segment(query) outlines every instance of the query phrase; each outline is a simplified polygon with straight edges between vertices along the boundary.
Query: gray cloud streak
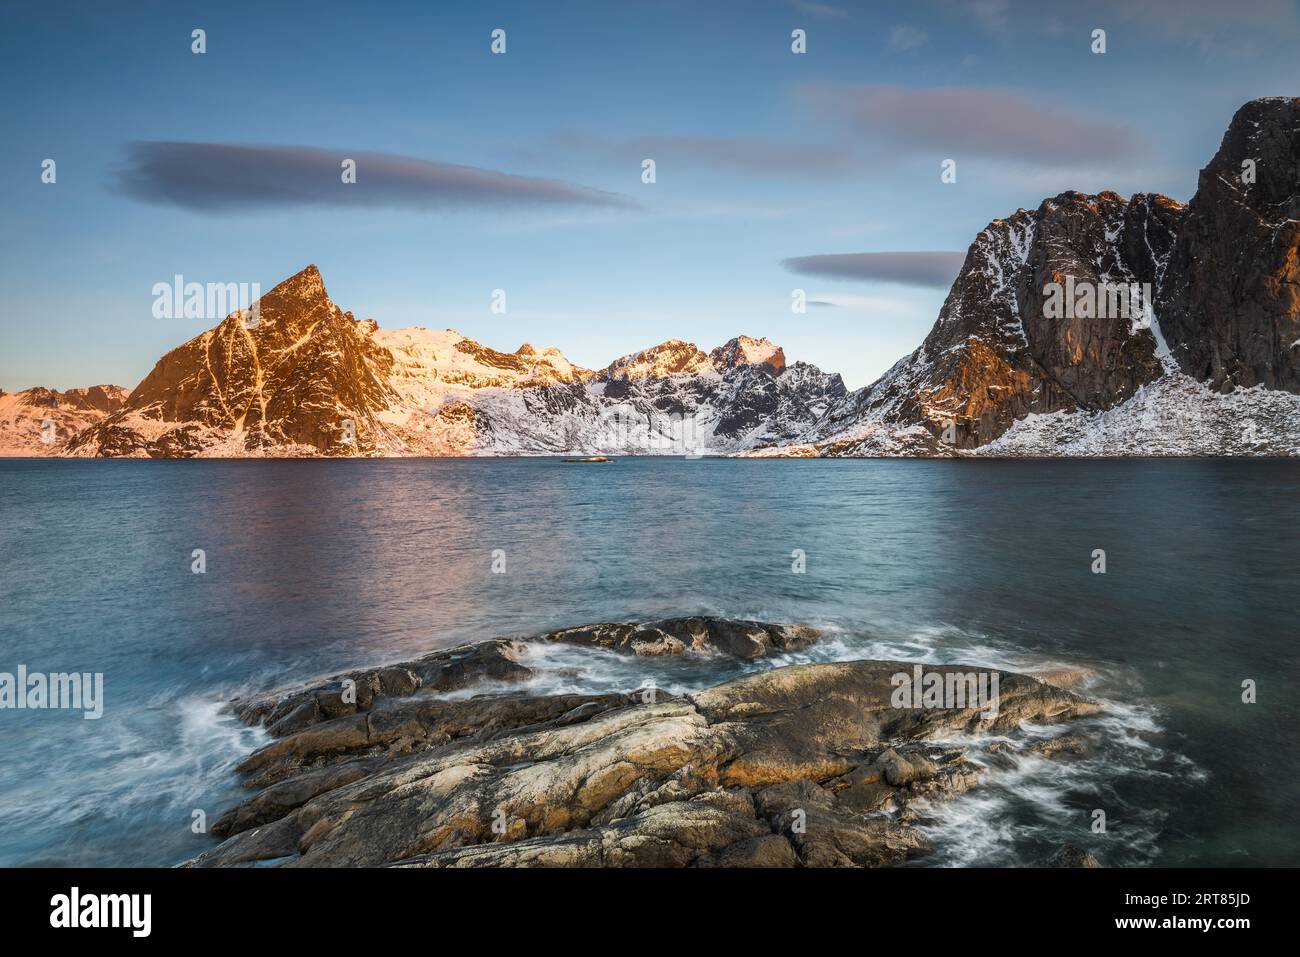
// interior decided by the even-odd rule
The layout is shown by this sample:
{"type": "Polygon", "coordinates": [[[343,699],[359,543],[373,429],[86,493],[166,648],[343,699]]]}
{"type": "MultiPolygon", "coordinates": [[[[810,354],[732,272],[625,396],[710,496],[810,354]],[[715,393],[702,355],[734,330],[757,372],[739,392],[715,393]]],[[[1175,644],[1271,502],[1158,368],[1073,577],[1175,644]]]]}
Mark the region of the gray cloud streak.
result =
{"type": "Polygon", "coordinates": [[[862,138],[886,150],[931,152],[958,159],[972,155],[1021,161],[1054,163],[1063,161],[1120,159],[1141,152],[1145,144],[1140,132],[1130,124],[1091,116],[1067,107],[1034,100],[1015,90],[997,88],[947,87],[915,88],[887,85],[844,86],[815,85],[802,88],[801,96],[813,109],[842,123],[862,138]]]}
{"type": "Polygon", "coordinates": [[[889,252],[813,255],[786,259],[781,264],[792,272],[815,277],[885,282],[927,288],[947,290],[956,278],[966,254],[958,251],[907,251],[889,252]]]}
{"type": "Polygon", "coordinates": [[[209,212],[300,206],[343,207],[392,207],[422,210],[538,206],[637,208],[638,204],[625,196],[550,179],[512,175],[477,167],[436,162],[392,154],[298,146],[268,146],[179,142],[139,142],[129,145],[127,166],[118,172],[118,183],[126,194],[145,201],[209,212]],[[343,159],[353,159],[357,165],[356,183],[346,184],[341,179],[343,159]]]}

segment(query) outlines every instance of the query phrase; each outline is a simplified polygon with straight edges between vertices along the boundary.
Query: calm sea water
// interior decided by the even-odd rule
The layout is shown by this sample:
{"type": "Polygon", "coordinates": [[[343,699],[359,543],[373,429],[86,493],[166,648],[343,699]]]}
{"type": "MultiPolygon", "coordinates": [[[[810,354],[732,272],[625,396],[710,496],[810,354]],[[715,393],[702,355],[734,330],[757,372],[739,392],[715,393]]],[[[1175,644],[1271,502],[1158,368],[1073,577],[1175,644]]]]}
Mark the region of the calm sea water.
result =
{"type": "MultiPolygon", "coordinates": [[[[1028,762],[940,812],[930,864],[1015,864],[1036,861],[1067,839],[1088,846],[1108,865],[1300,865],[1300,624],[1300,463],[1195,461],[998,462],[693,460],[655,458],[579,467],[548,459],[240,462],[0,460],[0,670],[104,672],[105,717],[92,722],[71,711],[0,711],[0,865],[170,865],[207,849],[211,839],[190,832],[195,809],[214,817],[241,795],[230,769],[260,738],[220,711],[230,695],[361,664],[404,658],[456,642],[595,621],[706,613],[823,625],[829,638],[802,658],[887,657],[1021,667],[1048,662],[1088,664],[1101,675],[1090,690],[1112,705],[1097,725],[1107,744],[1084,762],[1028,762]],[[1089,834],[1092,808],[1107,810],[1107,834],[1089,834]],[[1241,704],[1242,680],[1258,682],[1258,704],[1241,704]],[[206,575],[191,573],[193,549],[206,550],[206,575]],[[505,550],[506,574],[491,573],[493,549],[505,550]],[[1107,574],[1091,573],[1096,548],[1106,550],[1107,574]],[[806,574],[791,573],[793,549],[806,553],[806,574]]],[[[606,656],[590,662],[576,684],[637,686],[653,663],[610,664],[606,656]]],[[[736,665],[667,663],[660,686],[703,686],[736,665]]]]}

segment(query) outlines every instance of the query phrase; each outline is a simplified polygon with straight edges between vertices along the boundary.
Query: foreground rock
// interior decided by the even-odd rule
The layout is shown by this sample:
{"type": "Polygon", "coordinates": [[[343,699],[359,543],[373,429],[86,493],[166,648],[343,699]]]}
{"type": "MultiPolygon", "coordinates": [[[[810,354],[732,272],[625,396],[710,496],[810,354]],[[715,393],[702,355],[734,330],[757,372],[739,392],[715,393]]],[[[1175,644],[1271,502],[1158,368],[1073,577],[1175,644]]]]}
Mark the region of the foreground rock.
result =
{"type": "MultiPolygon", "coordinates": [[[[412,696],[416,692],[447,692],[485,683],[520,683],[535,676],[534,669],[525,663],[528,648],[523,640],[496,639],[439,651],[410,662],[342,674],[317,685],[236,703],[240,718],[248,724],[265,726],[277,738],[296,733],[321,722],[370,710],[382,698],[412,696]]],[[[646,623],[604,623],[559,630],[538,636],[537,641],[589,646],[646,656],[723,654],[746,660],[806,648],[820,637],[817,628],[705,617],[661,619],[646,623]]],[[[389,711],[402,711],[402,705],[390,705],[389,711]]]]}
{"type": "Polygon", "coordinates": [[[542,640],[594,646],[652,656],[683,654],[689,652],[718,652],[744,659],[750,659],[802,649],[816,641],[820,633],[815,628],[793,625],[774,625],[751,621],[692,617],[667,619],[647,624],[625,623],[608,623],[575,627],[545,634],[542,640]]]}
{"type": "MultiPolygon", "coordinates": [[[[999,671],[999,707],[898,708],[891,701],[893,675],[912,672],[912,663],[877,661],[792,665],[749,674],[679,698],[644,688],[620,693],[536,695],[504,689],[473,697],[445,694],[476,683],[527,678],[526,642],[499,640],[438,653],[406,665],[353,673],[315,688],[237,705],[245,721],[265,724],[276,739],[249,757],[239,769],[259,792],[222,816],[212,830],[226,841],[191,863],[202,867],[267,863],[292,866],[880,866],[900,863],[922,848],[920,800],[955,796],[978,784],[985,770],[957,740],[970,731],[1017,737],[1021,721],[1052,726],[1098,710],[1088,699],[1030,677],[999,671]],[[340,691],[355,682],[355,702],[340,691]]],[[[650,626],[601,625],[550,633],[543,641],[572,640],[634,653],[728,652],[744,657],[803,645],[817,637],[814,630],[709,619],[675,619],[650,626]]],[[[973,673],[979,669],[950,665],[926,669],[933,673],[973,673]]],[[[1075,753],[1074,742],[1052,753],[1075,753]]]]}

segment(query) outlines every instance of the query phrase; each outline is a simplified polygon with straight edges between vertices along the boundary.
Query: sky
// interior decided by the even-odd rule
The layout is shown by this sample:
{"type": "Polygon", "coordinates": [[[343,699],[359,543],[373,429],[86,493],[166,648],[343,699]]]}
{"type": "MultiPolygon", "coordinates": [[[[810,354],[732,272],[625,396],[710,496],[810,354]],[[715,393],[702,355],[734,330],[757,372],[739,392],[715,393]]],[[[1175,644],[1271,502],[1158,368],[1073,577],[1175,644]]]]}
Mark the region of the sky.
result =
{"type": "Polygon", "coordinates": [[[1300,17],[1295,0],[969,0],[808,0],[462,3],[42,2],[0,4],[0,389],[138,383],[162,355],[222,318],[155,318],[153,289],[158,282],[255,283],[264,291],[313,262],[338,306],[387,327],[453,328],[496,349],[551,345],[590,369],[672,337],[709,349],[738,334],[769,337],[797,359],[842,374],[850,388],[865,385],[918,345],[932,325],[966,249],[985,224],[1066,190],[1162,193],[1186,202],[1237,106],[1260,95],[1300,95],[1300,17]],[[341,181],[345,159],[356,161],[356,183],[341,181]],[[792,52],[793,30],[804,30],[806,53],[792,52]],[[193,30],[203,29],[207,52],[193,53],[193,30]],[[493,30],[504,30],[505,53],[492,52],[493,30]],[[1105,53],[1093,53],[1095,29],[1105,30],[1105,53]],[[505,290],[505,313],[491,309],[496,289],[505,290]],[[44,160],[55,160],[55,182],[43,182],[44,160]],[[810,303],[802,314],[791,309],[798,289],[810,303]],[[943,182],[944,160],[955,161],[955,182],[943,182]],[[654,160],[654,182],[644,182],[643,160],[654,160]]]}

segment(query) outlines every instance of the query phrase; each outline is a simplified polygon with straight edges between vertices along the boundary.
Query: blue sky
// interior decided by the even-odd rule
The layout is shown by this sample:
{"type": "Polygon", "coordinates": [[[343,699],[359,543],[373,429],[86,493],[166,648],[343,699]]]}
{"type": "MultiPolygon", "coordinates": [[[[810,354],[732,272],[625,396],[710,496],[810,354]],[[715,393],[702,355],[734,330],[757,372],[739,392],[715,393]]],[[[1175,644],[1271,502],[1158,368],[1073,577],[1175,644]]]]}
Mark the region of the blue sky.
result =
{"type": "Polygon", "coordinates": [[[275,282],[315,262],[339,306],[386,326],[452,327],[495,348],[553,344],[587,367],[673,337],[710,348],[738,333],[773,338],[787,351],[863,386],[922,340],[945,297],[942,260],[888,256],[855,272],[799,274],[785,260],[834,254],[964,251],[985,223],[1067,189],[1162,192],[1186,201],[1236,107],[1257,95],[1300,95],[1300,21],[1294,0],[1224,3],[1193,0],[816,2],[792,0],[697,3],[8,3],[0,14],[5,134],[0,141],[0,388],[137,383],[164,352],[215,323],[152,316],[152,286],[177,274],[196,282],[275,282]],[[325,157],[358,157],[358,183],[291,189],[284,176],[308,175],[325,157]],[[791,313],[792,289],[826,304],[791,313]],[[507,53],[490,53],[492,29],[506,30],[507,53]],[[792,54],[790,32],[807,31],[807,54],[792,54]],[[1093,29],[1107,30],[1107,53],[1090,52],[1093,29]],[[957,182],[941,183],[940,162],[956,159],[957,182]],[[495,288],[507,290],[507,314],[489,310],[495,288]],[[57,183],[41,183],[43,159],[57,160],[57,183]],[[207,53],[191,53],[192,29],[206,30],[207,53]],[[655,159],[657,183],[641,182],[641,159],[655,159]],[[264,155],[276,172],[268,184],[253,169],[264,155]]]}

